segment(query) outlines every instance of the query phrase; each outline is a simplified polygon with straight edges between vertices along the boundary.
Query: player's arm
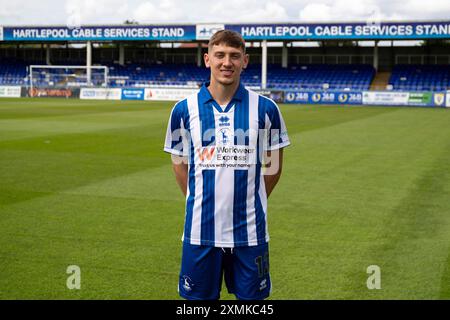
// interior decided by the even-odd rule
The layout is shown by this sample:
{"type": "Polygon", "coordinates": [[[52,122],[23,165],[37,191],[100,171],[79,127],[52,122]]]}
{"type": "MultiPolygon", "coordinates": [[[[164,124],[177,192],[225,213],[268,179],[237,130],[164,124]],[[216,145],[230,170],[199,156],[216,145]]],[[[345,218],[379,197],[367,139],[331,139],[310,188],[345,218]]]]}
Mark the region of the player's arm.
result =
{"type": "Polygon", "coordinates": [[[266,190],[267,197],[269,197],[279,180],[281,176],[282,171],[283,153],[283,148],[271,151],[267,151],[265,155],[265,163],[264,178],[266,190]]]}
{"type": "Polygon", "coordinates": [[[176,180],[184,196],[186,196],[187,192],[188,170],[187,157],[183,157],[175,155],[172,154],[172,164],[173,170],[175,174],[176,180]]]}

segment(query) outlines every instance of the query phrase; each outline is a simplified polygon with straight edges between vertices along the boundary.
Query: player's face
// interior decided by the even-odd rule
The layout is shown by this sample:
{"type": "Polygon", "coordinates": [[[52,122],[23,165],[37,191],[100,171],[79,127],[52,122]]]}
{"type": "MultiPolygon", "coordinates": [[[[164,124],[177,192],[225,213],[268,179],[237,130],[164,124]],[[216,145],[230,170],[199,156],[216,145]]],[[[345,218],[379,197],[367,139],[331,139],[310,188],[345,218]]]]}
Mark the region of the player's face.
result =
{"type": "Polygon", "coordinates": [[[242,49],[228,46],[225,44],[218,44],[220,45],[215,45],[205,54],[204,58],[206,66],[211,69],[211,80],[219,83],[223,85],[232,85],[239,81],[240,75],[243,69],[247,67],[248,61],[248,55],[244,53],[242,49]]]}

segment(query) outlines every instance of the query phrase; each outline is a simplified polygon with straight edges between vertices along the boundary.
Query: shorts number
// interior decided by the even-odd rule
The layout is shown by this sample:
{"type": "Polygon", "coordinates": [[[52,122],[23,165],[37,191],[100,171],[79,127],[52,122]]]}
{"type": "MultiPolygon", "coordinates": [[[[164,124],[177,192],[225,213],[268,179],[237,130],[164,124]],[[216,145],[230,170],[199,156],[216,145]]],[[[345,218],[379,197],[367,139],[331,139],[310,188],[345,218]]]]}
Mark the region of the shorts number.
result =
{"type": "Polygon", "coordinates": [[[255,264],[257,265],[258,269],[258,273],[260,278],[264,277],[264,276],[269,274],[269,265],[268,252],[267,252],[263,255],[265,256],[258,256],[255,260],[255,264]]]}

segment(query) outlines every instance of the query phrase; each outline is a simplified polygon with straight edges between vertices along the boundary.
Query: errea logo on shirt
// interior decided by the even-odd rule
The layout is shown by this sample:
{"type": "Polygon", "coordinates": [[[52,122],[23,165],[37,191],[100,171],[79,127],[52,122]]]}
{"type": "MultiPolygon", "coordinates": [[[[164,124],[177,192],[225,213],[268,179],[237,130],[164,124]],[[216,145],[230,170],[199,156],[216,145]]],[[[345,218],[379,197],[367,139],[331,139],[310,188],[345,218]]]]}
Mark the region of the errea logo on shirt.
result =
{"type": "Polygon", "coordinates": [[[221,116],[219,119],[219,126],[230,126],[230,118],[227,116],[221,116]]]}

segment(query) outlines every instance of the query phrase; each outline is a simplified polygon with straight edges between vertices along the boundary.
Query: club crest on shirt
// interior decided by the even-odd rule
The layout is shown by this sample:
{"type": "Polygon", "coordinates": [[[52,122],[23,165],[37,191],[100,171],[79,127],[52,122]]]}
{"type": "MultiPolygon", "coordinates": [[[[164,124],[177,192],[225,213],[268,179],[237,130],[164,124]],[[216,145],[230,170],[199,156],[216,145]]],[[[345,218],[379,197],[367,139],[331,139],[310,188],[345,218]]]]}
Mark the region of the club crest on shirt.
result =
{"type": "Polygon", "coordinates": [[[218,133],[218,137],[216,137],[216,139],[220,144],[224,144],[225,145],[230,143],[231,142],[233,137],[232,136],[231,130],[228,128],[221,128],[218,133]]]}
{"type": "Polygon", "coordinates": [[[182,283],[183,288],[186,292],[190,292],[192,289],[194,285],[192,281],[188,276],[184,275],[183,278],[183,285],[182,283]]]}

